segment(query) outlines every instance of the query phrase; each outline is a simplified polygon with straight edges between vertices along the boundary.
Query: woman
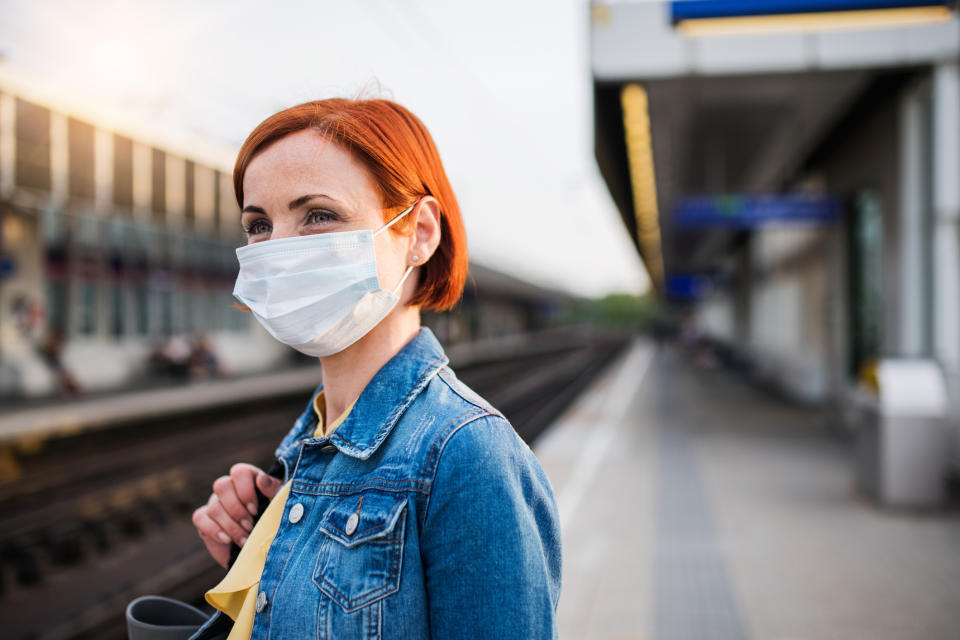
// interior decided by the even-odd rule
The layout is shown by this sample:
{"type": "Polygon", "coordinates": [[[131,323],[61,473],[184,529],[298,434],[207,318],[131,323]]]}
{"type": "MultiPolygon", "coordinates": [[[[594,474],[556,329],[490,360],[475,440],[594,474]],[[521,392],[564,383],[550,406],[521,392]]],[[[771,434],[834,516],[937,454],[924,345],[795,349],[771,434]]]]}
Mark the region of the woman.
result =
{"type": "Polygon", "coordinates": [[[219,612],[193,638],[212,638],[230,628],[230,638],[555,638],[555,613],[560,587],[560,541],[556,507],[550,485],[537,460],[502,415],[455,377],[437,340],[420,322],[420,309],[448,310],[460,298],[467,271],[465,236],[458,206],[429,133],[413,114],[391,101],[330,99],[303,104],[270,116],[252,132],[239,152],[233,180],[249,245],[237,249],[240,267],[235,294],[275,338],[322,361],[322,383],[277,450],[276,478],[251,465],[238,464],[216,481],[210,501],[194,513],[194,523],[213,558],[226,567],[232,543],[243,548],[224,580],[206,595],[219,612]],[[271,501],[258,522],[257,489],[271,501]]]}

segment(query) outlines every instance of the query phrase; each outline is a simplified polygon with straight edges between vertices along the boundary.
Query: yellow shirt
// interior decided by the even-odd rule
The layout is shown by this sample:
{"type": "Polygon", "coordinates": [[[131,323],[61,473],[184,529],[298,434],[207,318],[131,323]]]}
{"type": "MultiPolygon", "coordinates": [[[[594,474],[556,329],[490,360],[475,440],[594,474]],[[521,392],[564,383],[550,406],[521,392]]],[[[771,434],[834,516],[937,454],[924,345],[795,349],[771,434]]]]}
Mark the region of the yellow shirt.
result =
{"type": "MultiPolygon", "coordinates": [[[[210,605],[230,616],[234,623],[227,640],[249,640],[252,632],[259,583],[269,548],[279,528],[290,486],[287,481],[273,498],[253,529],[233,565],[220,583],[205,593],[205,598],[210,605]]],[[[318,418],[318,424],[314,432],[314,437],[329,436],[346,418],[353,408],[353,404],[327,428],[325,428],[325,404],[324,393],[322,389],[314,398],[313,406],[318,418]]]]}

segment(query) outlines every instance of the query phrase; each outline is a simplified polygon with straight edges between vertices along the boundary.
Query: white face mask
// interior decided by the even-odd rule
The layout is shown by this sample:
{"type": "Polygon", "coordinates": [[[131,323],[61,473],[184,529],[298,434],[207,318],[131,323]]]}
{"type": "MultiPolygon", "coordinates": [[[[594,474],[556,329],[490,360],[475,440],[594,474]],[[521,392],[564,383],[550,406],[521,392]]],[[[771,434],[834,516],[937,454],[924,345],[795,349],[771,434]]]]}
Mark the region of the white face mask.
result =
{"type": "Polygon", "coordinates": [[[413,267],[408,267],[400,281],[392,291],[382,289],[378,279],[374,237],[387,229],[412,210],[411,206],[375,232],[368,230],[325,233],[270,240],[236,248],[240,268],[233,295],[250,309],[257,320],[276,339],[308,355],[319,357],[334,354],[355,343],[386,317],[399,300],[398,293],[413,267]]]}

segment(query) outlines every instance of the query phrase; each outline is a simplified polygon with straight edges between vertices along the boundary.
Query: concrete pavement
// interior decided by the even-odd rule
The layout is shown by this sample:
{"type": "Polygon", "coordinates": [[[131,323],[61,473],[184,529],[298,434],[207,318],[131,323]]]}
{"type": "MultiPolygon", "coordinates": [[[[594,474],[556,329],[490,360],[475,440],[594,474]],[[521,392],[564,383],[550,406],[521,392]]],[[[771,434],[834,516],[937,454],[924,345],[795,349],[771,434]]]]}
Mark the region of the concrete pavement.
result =
{"type": "Polygon", "coordinates": [[[680,352],[637,341],[540,440],[535,449],[553,483],[560,506],[564,537],[564,582],[559,614],[562,638],[855,639],[960,638],[960,514],[955,510],[921,513],[887,511],[860,497],[852,489],[852,448],[828,428],[823,414],[770,398],[724,370],[698,370],[680,352]]]}

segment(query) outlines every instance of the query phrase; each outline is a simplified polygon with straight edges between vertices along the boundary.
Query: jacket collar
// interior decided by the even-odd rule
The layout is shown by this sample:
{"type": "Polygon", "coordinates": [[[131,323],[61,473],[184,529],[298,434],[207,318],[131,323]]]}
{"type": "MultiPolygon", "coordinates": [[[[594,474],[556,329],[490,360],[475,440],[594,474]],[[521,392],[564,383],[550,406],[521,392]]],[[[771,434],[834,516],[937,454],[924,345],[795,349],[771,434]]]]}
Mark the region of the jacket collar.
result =
{"type": "MultiPolygon", "coordinates": [[[[417,335],[384,365],[367,384],[347,417],[330,438],[330,442],[342,452],[352,457],[363,459],[369,458],[387,437],[406,409],[447,362],[448,358],[430,329],[422,327],[417,335]]],[[[289,471],[299,444],[306,442],[320,442],[324,439],[313,438],[312,434],[318,421],[312,407],[313,395],[308,406],[276,452],[277,457],[285,460],[289,471]]],[[[314,391],[314,395],[322,389],[322,384],[314,391]]]]}

